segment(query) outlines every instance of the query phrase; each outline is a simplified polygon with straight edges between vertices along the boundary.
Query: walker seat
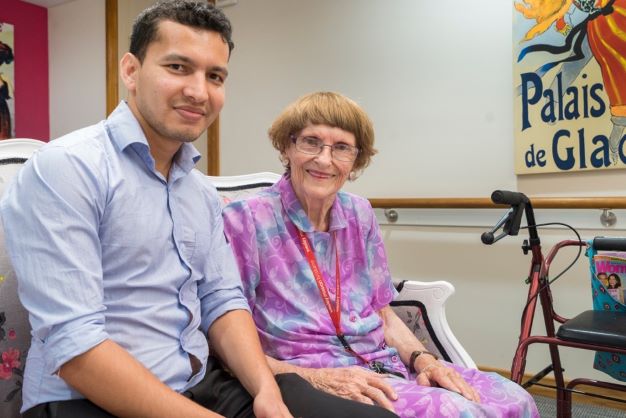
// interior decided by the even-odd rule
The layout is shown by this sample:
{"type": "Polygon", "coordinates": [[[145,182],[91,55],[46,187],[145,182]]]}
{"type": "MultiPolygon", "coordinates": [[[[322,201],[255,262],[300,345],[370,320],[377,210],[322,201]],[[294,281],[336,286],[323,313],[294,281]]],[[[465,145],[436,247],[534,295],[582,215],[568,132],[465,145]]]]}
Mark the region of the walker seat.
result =
{"type": "Polygon", "coordinates": [[[556,335],[559,339],[564,340],[582,343],[594,343],[613,347],[626,348],[626,312],[587,310],[567,321],[559,327],[556,335]]]}

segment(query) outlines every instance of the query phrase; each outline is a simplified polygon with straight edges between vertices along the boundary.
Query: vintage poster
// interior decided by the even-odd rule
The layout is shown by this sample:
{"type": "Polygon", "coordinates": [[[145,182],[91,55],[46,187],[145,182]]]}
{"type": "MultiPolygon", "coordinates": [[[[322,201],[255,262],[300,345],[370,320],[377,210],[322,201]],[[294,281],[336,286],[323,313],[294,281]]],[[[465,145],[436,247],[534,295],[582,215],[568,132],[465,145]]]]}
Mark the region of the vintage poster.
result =
{"type": "Polygon", "coordinates": [[[14,87],[14,30],[13,25],[0,22],[0,140],[15,137],[15,110],[14,87]]]}
{"type": "Polygon", "coordinates": [[[515,170],[516,174],[525,174],[626,168],[626,102],[626,0],[513,0],[513,62],[515,170]]]}

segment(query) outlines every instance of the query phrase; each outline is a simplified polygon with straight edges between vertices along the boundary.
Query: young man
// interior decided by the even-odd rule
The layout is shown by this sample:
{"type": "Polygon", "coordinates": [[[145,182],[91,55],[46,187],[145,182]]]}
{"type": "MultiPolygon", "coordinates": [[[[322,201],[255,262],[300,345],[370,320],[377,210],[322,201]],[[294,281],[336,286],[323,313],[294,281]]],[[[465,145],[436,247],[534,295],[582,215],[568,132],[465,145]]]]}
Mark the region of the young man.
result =
{"type": "Polygon", "coordinates": [[[194,166],[200,155],[191,144],[215,119],[224,105],[224,85],[232,43],[230,23],[221,12],[203,1],[176,0],[157,4],[141,13],[132,30],[130,51],[121,60],[119,73],[130,94],[105,121],[54,140],[33,156],[19,174],[0,205],[9,252],[20,283],[20,299],[29,312],[33,338],[26,364],[23,392],[24,417],[195,417],[230,416],[291,417],[283,398],[295,416],[384,416],[387,411],[318,393],[295,375],[272,375],[265,361],[231,252],[224,238],[218,196],[194,166]],[[228,374],[214,357],[209,357],[208,339],[213,353],[229,368],[228,374]]]}

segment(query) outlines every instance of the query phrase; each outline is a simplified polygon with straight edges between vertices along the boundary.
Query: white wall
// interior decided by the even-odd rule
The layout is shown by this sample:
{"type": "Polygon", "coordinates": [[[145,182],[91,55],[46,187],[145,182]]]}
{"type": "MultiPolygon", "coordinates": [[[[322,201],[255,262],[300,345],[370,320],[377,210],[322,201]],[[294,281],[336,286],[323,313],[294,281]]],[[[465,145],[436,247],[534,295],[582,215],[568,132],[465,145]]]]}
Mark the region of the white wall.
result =
{"type": "Polygon", "coordinates": [[[225,173],[245,172],[251,169],[267,169],[266,160],[274,161],[275,170],[280,168],[264,133],[280,110],[299,96],[315,90],[337,90],[357,100],[368,111],[376,126],[378,154],[362,178],[349,189],[370,197],[485,195],[496,187],[514,188],[512,130],[511,3],[502,1],[482,0],[472,2],[470,8],[481,11],[469,18],[467,6],[453,0],[443,0],[435,3],[411,0],[378,1],[374,0],[345,1],[323,0],[312,2],[284,0],[257,1],[241,0],[237,5],[225,9],[234,26],[235,49],[231,60],[228,102],[223,114],[222,159],[225,173]],[[239,154],[242,140],[248,144],[258,142],[259,153],[239,154]]]}
{"type": "Polygon", "coordinates": [[[50,137],[56,138],[78,128],[98,122],[106,117],[105,19],[104,1],[82,0],[75,0],[48,9],[49,61],[50,99],[50,137]]]}

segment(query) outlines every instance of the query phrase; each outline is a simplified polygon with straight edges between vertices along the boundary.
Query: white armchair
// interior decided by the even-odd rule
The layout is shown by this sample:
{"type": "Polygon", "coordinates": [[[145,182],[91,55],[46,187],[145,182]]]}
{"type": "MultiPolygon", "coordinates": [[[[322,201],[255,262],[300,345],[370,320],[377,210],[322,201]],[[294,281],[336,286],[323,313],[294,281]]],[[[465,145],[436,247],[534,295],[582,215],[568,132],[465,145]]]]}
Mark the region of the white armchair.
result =
{"type": "MultiPolygon", "coordinates": [[[[457,340],[447,322],[445,310],[445,304],[447,300],[454,292],[454,287],[448,282],[442,281],[426,282],[395,279],[394,283],[401,294],[391,304],[397,314],[415,334],[430,352],[437,353],[442,358],[453,363],[469,368],[476,368],[476,365],[467,352],[457,340]]],[[[252,195],[276,182],[281,176],[274,173],[263,172],[238,176],[207,176],[208,180],[217,188],[223,204],[252,195]]]]}

